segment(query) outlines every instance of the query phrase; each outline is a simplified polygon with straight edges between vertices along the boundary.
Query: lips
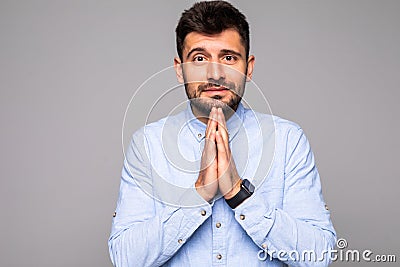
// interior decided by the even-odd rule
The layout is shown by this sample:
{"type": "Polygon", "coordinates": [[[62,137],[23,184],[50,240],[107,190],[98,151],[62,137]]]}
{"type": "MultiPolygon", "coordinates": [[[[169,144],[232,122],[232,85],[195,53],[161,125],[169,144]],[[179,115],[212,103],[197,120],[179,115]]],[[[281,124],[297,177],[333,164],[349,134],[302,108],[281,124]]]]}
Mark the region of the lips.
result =
{"type": "Polygon", "coordinates": [[[209,88],[208,88],[202,91],[207,92],[216,92],[230,90],[225,87],[211,87],[209,88]]]}
{"type": "Polygon", "coordinates": [[[206,96],[214,98],[216,97],[221,98],[229,92],[230,90],[225,87],[211,87],[202,91],[202,94],[206,96]]]}

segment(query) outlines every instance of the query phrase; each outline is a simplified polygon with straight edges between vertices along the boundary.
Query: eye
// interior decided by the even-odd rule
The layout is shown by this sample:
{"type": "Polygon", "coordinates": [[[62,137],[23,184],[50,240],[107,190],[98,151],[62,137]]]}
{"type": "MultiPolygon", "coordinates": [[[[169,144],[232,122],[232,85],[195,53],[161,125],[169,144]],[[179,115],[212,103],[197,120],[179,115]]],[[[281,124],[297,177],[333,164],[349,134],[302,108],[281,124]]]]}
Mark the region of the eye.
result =
{"type": "Polygon", "coordinates": [[[226,63],[231,64],[235,63],[237,61],[237,57],[230,55],[225,55],[223,59],[226,63]]]}
{"type": "Polygon", "coordinates": [[[193,61],[198,62],[202,62],[206,60],[204,56],[200,55],[198,55],[194,57],[193,60],[193,61]]]}

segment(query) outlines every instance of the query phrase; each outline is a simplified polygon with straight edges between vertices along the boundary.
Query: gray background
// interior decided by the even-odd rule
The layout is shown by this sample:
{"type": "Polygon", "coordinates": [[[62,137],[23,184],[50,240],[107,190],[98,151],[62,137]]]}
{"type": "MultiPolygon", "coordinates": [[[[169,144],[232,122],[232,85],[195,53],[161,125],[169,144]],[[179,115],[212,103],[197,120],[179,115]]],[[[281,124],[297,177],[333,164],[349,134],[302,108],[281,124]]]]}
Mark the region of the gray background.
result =
{"type": "MultiPolygon", "coordinates": [[[[47,1],[2,1],[0,5],[0,110],[1,136],[0,203],[1,217],[0,266],[110,266],[107,244],[112,214],[116,204],[122,160],[121,129],[124,112],[130,98],[139,85],[152,74],[171,65],[175,54],[174,29],[181,11],[190,6],[190,2],[180,1],[47,1]]],[[[376,254],[400,254],[398,195],[399,191],[398,154],[400,146],[399,108],[400,62],[400,1],[375,0],[308,1],[233,1],[247,16],[251,26],[252,51],[256,56],[255,80],[269,99],[273,113],[299,123],[305,131],[313,148],[322,180],[324,192],[338,236],[347,239],[350,249],[371,249],[376,254]]],[[[336,263],[332,266],[357,265],[353,263],[336,263]]],[[[396,266],[386,263],[378,266],[396,266]]]]}

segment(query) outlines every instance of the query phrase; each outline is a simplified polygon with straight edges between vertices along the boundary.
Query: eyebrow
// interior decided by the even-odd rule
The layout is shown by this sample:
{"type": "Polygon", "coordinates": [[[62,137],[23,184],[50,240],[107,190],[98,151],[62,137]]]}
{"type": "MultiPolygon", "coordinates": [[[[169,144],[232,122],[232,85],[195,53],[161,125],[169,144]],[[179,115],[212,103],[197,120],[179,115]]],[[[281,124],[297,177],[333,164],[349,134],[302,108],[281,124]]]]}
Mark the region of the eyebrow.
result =
{"type": "MultiPolygon", "coordinates": [[[[229,49],[223,49],[219,51],[219,56],[228,54],[232,54],[241,58],[242,58],[242,56],[239,52],[229,49]]],[[[206,52],[206,49],[205,49],[201,47],[196,47],[192,49],[191,49],[187,55],[186,58],[187,59],[195,52],[206,52]]]]}
{"type": "Polygon", "coordinates": [[[200,47],[196,47],[192,49],[191,49],[187,55],[186,58],[187,60],[190,56],[190,55],[194,53],[195,52],[206,52],[206,50],[204,48],[200,47]]]}

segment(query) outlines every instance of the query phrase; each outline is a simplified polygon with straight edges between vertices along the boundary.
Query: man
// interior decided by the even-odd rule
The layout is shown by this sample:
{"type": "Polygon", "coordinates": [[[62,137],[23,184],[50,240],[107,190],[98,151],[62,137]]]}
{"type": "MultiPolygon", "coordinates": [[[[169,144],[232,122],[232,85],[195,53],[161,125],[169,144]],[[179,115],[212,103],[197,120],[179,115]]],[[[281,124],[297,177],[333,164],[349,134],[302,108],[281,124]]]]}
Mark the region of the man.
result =
{"type": "Polygon", "coordinates": [[[224,1],[199,2],[183,13],[176,30],[178,56],[174,61],[178,81],[184,83],[189,102],[187,110],[147,125],[133,135],[131,143],[127,150],[122,173],[120,193],[109,243],[111,259],[115,266],[282,266],[327,266],[329,262],[328,251],[333,248],[336,237],[328,211],[322,197],[320,181],[309,144],[300,127],[293,123],[273,116],[257,113],[244,107],[241,102],[246,82],[252,78],[255,59],[249,52],[249,27],[244,15],[230,4],[224,1]]]}

